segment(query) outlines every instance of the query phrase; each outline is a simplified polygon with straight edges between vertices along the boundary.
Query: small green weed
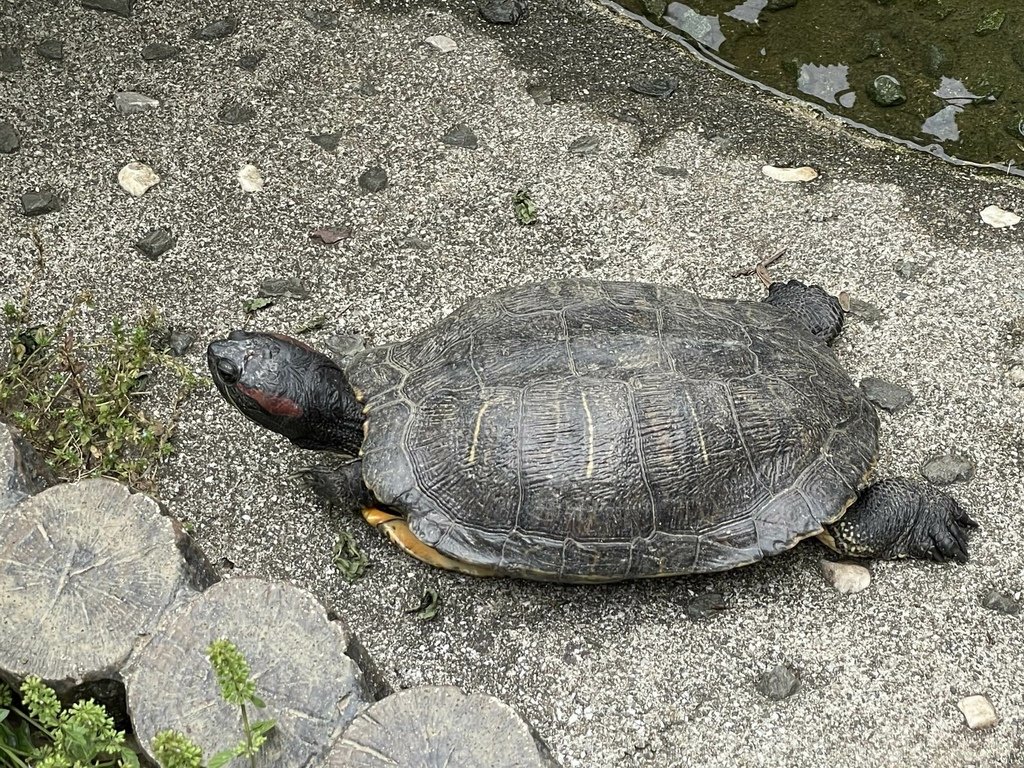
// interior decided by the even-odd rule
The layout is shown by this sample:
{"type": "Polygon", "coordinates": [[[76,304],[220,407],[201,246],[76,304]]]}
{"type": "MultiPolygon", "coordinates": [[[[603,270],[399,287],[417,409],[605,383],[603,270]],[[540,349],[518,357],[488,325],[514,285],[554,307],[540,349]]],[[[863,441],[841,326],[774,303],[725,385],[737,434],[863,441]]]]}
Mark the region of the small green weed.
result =
{"type": "Polygon", "coordinates": [[[333,548],[332,559],[337,569],[345,580],[351,583],[360,578],[364,573],[368,563],[368,559],[366,555],[358,546],[353,536],[345,530],[338,534],[333,548]]]}

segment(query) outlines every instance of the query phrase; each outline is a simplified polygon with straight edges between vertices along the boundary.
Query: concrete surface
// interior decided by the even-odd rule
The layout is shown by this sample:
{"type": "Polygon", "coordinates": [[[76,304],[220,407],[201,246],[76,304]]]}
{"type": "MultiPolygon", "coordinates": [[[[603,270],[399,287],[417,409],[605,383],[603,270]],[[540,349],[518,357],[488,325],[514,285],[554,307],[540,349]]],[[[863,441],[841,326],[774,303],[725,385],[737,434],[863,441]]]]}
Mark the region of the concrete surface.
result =
{"type": "Polygon", "coordinates": [[[784,765],[1010,766],[1024,763],[1023,619],[982,609],[979,598],[992,587],[1020,595],[1024,582],[1022,390],[1008,386],[1004,371],[1023,351],[1012,347],[1007,323],[1022,311],[1020,230],[991,230],[977,215],[989,203],[1024,212],[1020,180],[973,174],[852,132],[806,109],[770,99],[709,69],[669,43],[582,0],[536,5],[527,23],[510,28],[487,25],[467,2],[341,5],[337,30],[314,30],[297,2],[179,4],[140,0],[130,21],[63,3],[5,3],[0,42],[21,46],[25,69],[0,75],[0,120],[14,121],[24,138],[20,153],[0,156],[0,298],[19,295],[31,280],[34,315],[49,320],[82,288],[95,294],[83,333],[100,333],[111,318],[156,306],[176,325],[201,335],[186,362],[202,373],[204,342],[247,321],[240,308],[264,278],[299,275],[313,291],[307,301],[286,300],[257,314],[249,327],[289,331],[322,312],[340,329],[381,343],[407,336],[472,296],[514,283],[570,275],[666,281],[717,295],[760,296],[758,284],[728,274],[784,246],[789,251],[778,275],[800,276],[875,304],[884,316],[875,324],[853,321],[837,351],[854,376],[877,375],[913,390],[912,406],[884,420],[881,474],[913,473],[933,451],[956,448],[978,462],[975,480],[952,489],[982,524],[966,567],[877,562],[868,591],[842,596],[824,582],[817,565],[826,552],[811,542],[769,562],[721,575],[593,588],[476,580],[434,571],[405,557],[359,521],[325,508],[285,476],[315,458],[250,425],[204,386],[184,411],[177,456],[167,466],[161,492],[171,512],[187,520],[212,559],[229,558],[237,572],[292,580],[319,595],[348,620],[394,685],[450,684],[497,695],[524,712],[566,766],[784,765]],[[373,563],[364,578],[351,586],[335,575],[330,547],[338,530],[351,530],[373,563]],[[797,669],[804,685],[791,699],[769,702],[754,688],[758,675],[782,661],[797,669]],[[1002,721],[988,732],[969,732],[955,703],[976,692],[990,697],[1002,721]],[[138,200],[118,188],[115,173],[132,159],[150,164],[164,180],[138,200]],[[29,220],[20,215],[18,195],[48,184],[67,199],[63,212],[29,220]],[[131,243],[158,224],[172,227],[179,244],[154,263],[141,258],[131,243]],[[822,178],[804,187],[779,184],[760,175],[764,163],[814,165],[822,178]],[[629,81],[665,75],[680,78],[679,92],[663,102],[629,92],[629,81]],[[437,587],[445,604],[439,620],[421,624],[405,614],[426,586],[437,587]],[[188,33],[229,11],[242,22],[234,37],[198,43],[188,33]],[[112,93],[135,90],[162,101],[156,111],[125,117],[114,110],[112,93]],[[255,106],[256,119],[240,127],[217,124],[215,114],[228,96],[255,106]],[[728,607],[705,621],[691,621],[683,610],[695,594],[723,594],[728,607]],[[540,222],[524,227],[513,218],[509,196],[525,184],[539,207],[540,222]],[[466,122],[481,140],[476,151],[445,146],[438,138],[457,122],[466,122]],[[354,236],[332,249],[309,243],[309,229],[350,225],[354,236]],[[386,167],[391,185],[375,195],[361,192],[355,178],[371,164],[386,167]],[[260,167],[267,182],[262,193],[243,194],[234,176],[246,162],[260,167]],[[143,63],[138,51],[157,39],[183,47],[173,60],[143,63]],[[47,62],[32,47],[50,34],[66,40],[66,61],[47,62]],[[597,155],[570,156],[565,146],[585,133],[602,137],[597,155]],[[341,132],[337,153],[324,152],[305,133],[341,132]],[[34,277],[30,225],[45,244],[44,269],[34,277]],[[455,39],[458,49],[444,55],[421,41],[438,33],[455,39]],[[267,53],[254,75],[235,65],[253,47],[267,53]],[[910,281],[894,272],[901,258],[927,265],[910,281]],[[525,89],[549,86],[554,103],[539,106],[525,89]],[[658,164],[684,168],[688,177],[664,177],[651,171],[658,164]],[[640,125],[613,118],[624,109],[635,114],[640,125]],[[430,246],[402,247],[410,235],[430,246]]]}

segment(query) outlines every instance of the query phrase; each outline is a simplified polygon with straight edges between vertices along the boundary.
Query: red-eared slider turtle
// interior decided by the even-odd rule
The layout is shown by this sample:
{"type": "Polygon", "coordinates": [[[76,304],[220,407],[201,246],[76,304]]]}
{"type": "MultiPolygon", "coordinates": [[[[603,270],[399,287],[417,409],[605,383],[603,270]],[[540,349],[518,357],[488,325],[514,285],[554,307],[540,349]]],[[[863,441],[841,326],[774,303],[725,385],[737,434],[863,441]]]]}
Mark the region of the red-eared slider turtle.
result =
{"type": "Polygon", "coordinates": [[[521,286],[476,299],[407,341],[357,352],[341,363],[283,335],[237,331],[209,345],[208,362],[217,387],[244,415],[305,448],[335,451],[352,457],[341,469],[312,471],[315,488],[335,502],[361,507],[368,523],[382,526],[403,549],[426,562],[475,575],[502,574],[554,581],[607,581],[723,570],[751,563],[816,535],[843,555],[967,560],[967,530],[975,525],[953,498],[899,478],[864,488],[877,454],[878,419],[874,409],[840,366],[826,345],[842,328],[839,302],[820,288],[793,281],[773,284],[764,302],[706,299],[672,286],[570,279],[521,286]]]}

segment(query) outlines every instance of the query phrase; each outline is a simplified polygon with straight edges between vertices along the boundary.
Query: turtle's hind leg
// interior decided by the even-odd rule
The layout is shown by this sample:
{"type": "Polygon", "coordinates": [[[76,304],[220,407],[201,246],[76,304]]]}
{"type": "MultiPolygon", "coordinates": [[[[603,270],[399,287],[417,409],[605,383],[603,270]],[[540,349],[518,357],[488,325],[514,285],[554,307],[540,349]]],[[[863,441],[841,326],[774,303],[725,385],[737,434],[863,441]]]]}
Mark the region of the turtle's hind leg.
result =
{"type": "Polygon", "coordinates": [[[494,576],[498,574],[492,569],[467,563],[447,556],[425,543],[412,532],[404,518],[374,507],[369,507],[362,510],[363,517],[371,526],[382,529],[394,543],[406,552],[421,561],[433,566],[474,576],[494,576]]]}
{"type": "Polygon", "coordinates": [[[909,557],[945,562],[951,560],[963,563],[968,560],[967,542],[969,530],[978,527],[956,500],[939,490],[901,478],[893,478],[870,485],[836,523],[825,525],[825,532],[818,538],[841,555],[890,559],[909,557]]]}

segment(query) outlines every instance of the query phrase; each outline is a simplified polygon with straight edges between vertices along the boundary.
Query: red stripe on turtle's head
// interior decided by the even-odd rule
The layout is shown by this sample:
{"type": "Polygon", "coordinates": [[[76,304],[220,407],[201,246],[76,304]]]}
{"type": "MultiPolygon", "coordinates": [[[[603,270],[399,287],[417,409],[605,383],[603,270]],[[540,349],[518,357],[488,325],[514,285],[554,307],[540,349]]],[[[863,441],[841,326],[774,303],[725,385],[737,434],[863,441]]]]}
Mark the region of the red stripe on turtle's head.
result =
{"type": "Polygon", "coordinates": [[[280,418],[301,418],[304,412],[303,408],[292,399],[282,394],[274,394],[252,387],[248,387],[240,382],[236,386],[237,391],[254,401],[267,414],[280,418]]]}

